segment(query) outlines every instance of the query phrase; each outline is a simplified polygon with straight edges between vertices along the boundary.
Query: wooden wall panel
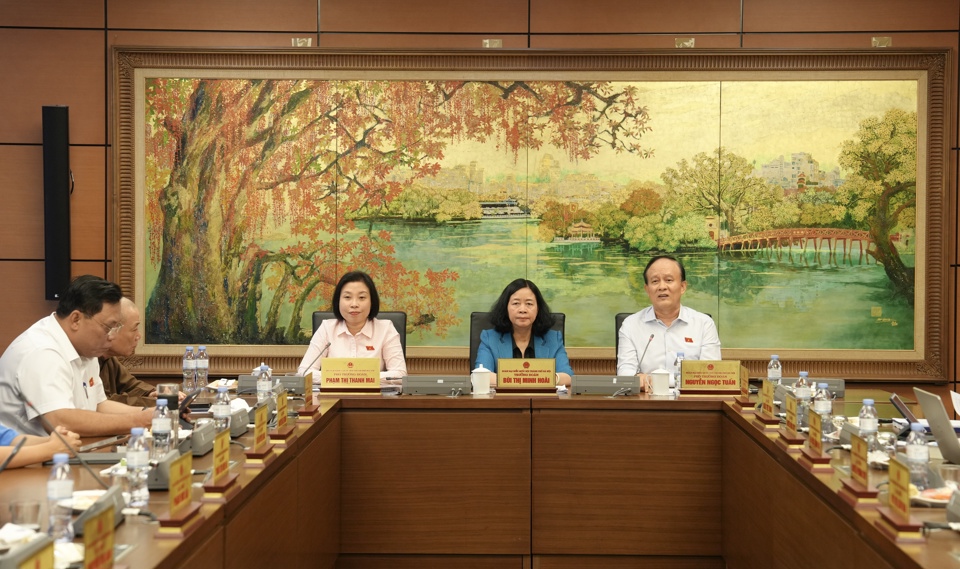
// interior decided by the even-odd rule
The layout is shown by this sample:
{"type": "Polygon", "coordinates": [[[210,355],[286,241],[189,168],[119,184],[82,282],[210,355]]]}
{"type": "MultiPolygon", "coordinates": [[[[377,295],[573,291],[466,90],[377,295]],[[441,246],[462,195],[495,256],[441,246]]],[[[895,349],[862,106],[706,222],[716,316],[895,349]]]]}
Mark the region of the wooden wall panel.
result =
{"type": "Polygon", "coordinates": [[[548,410],[535,410],[533,418],[533,503],[532,551],[534,555],[625,555],[716,558],[709,562],[715,566],[721,553],[721,494],[717,476],[721,467],[720,444],[720,418],[716,412],[605,410],[548,410]],[[611,518],[611,510],[622,513],[611,518]]]}
{"type": "MultiPolygon", "coordinates": [[[[109,278],[111,266],[109,262],[93,260],[84,260],[82,261],[73,261],[71,273],[72,278],[82,275],[95,275],[104,278],[109,278]]],[[[41,294],[44,292],[41,290],[41,294]]]]}
{"type": "Polygon", "coordinates": [[[210,538],[201,546],[196,548],[193,554],[181,565],[179,569],[211,569],[222,566],[222,561],[225,557],[224,544],[225,539],[224,536],[225,532],[222,528],[218,528],[210,538]]]}
{"type": "Polygon", "coordinates": [[[0,191],[5,211],[15,213],[7,216],[6,222],[0,225],[0,259],[44,259],[43,236],[43,192],[42,145],[0,145],[0,164],[4,165],[0,170],[0,191]]]}
{"type": "Polygon", "coordinates": [[[832,48],[839,49],[884,49],[872,47],[871,41],[874,36],[891,37],[892,49],[913,48],[948,48],[957,49],[959,35],[955,32],[928,33],[885,32],[851,33],[839,34],[817,33],[801,34],[795,33],[757,34],[743,34],[743,48],[816,49],[832,48]]]}
{"type": "Polygon", "coordinates": [[[44,265],[42,261],[0,261],[0,273],[3,277],[4,318],[0,320],[0,353],[15,338],[35,322],[56,309],[56,302],[44,300],[44,265]]]}
{"type": "Polygon", "coordinates": [[[397,556],[379,555],[342,555],[337,560],[336,569],[496,569],[526,569],[530,567],[523,562],[528,557],[520,556],[506,556],[492,555],[476,556],[454,555],[434,555],[430,556],[412,555],[397,556]]]}
{"type": "Polygon", "coordinates": [[[70,107],[70,144],[104,144],[106,96],[104,60],[105,49],[103,32],[80,30],[37,30],[3,29],[0,33],[0,49],[4,64],[3,81],[0,92],[0,143],[40,143],[42,139],[41,106],[46,105],[66,105],[70,107]]]}
{"type": "Polygon", "coordinates": [[[18,27],[55,27],[100,28],[104,27],[104,4],[107,0],[31,0],[29,1],[8,1],[0,2],[0,23],[5,26],[18,27]]]}
{"type": "Polygon", "coordinates": [[[317,31],[317,14],[318,0],[273,0],[266,2],[259,0],[167,0],[160,2],[145,2],[141,0],[109,0],[107,13],[109,28],[116,29],[210,30],[293,31],[317,31]]]}
{"type": "Polygon", "coordinates": [[[641,558],[626,556],[603,555],[591,556],[552,556],[536,555],[534,559],[534,569],[541,569],[688,569],[726,569],[726,565],[723,559],[718,557],[684,557],[670,556],[641,558]]]}
{"type": "Polygon", "coordinates": [[[323,48],[361,48],[384,49],[484,49],[482,42],[486,39],[501,39],[503,49],[521,49],[527,47],[527,35],[507,35],[495,33],[466,35],[440,34],[423,35],[419,34],[358,34],[320,33],[319,46],[323,48]]]}
{"type": "MultiPolygon", "coordinates": [[[[0,169],[0,189],[6,207],[15,212],[0,228],[0,259],[44,259],[43,179],[42,146],[31,146],[0,146],[0,162],[7,167],[0,169]]],[[[75,259],[105,259],[106,219],[104,148],[70,146],[70,162],[76,185],[70,201],[71,213],[71,257],[75,259]]]]}
{"type": "Polygon", "coordinates": [[[535,34],[550,33],[671,33],[739,32],[740,28],[740,0],[704,0],[677,2],[664,2],[660,0],[594,0],[590,2],[579,0],[530,0],[531,32],[535,34]]]}
{"type": "Polygon", "coordinates": [[[340,533],[340,491],[341,419],[338,415],[299,453],[297,461],[298,478],[297,485],[297,516],[299,520],[311,520],[311,525],[297,524],[298,567],[333,568],[339,553],[340,533]]]}
{"type": "Polygon", "coordinates": [[[528,33],[527,21],[528,13],[527,0],[478,0],[470,2],[442,2],[435,0],[407,0],[400,2],[393,0],[366,0],[361,7],[356,0],[326,0],[320,4],[320,32],[398,32],[421,33],[528,33]]]}
{"type": "Polygon", "coordinates": [[[897,30],[943,30],[956,29],[960,15],[960,3],[955,0],[924,0],[920,2],[905,2],[901,0],[807,0],[803,2],[785,2],[781,0],[743,0],[743,32],[786,32],[897,30]]]}
{"type": "Polygon", "coordinates": [[[84,147],[70,146],[70,163],[74,176],[75,186],[70,201],[71,247],[71,258],[76,259],[102,260],[106,258],[107,222],[106,199],[106,181],[105,156],[108,150],[104,147],[84,147]]]}
{"type": "Polygon", "coordinates": [[[341,498],[341,552],[347,554],[411,554],[522,555],[530,553],[530,413],[517,411],[442,412],[426,409],[389,411],[349,411],[342,413],[341,498]]]}
{"type": "Polygon", "coordinates": [[[317,46],[317,34],[304,32],[300,33],[279,32],[273,33],[252,32],[166,31],[111,30],[108,36],[108,48],[119,46],[159,46],[177,48],[185,46],[219,48],[292,48],[292,38],[311,37],[313,46],[317,46]]]}
{"type": "Polygon", "coordinates": [[[785,470],[783,459],[769,454],[734,423],[725,418],[722,424],[722,475],[718,478],[723,480],[723,554],[728,569],[751,569],[757,566],[757,559],[771,560],[771,567],[839,567],[853,569],[891,569],[899,564],[883,558],[882,554],[868,544],[862,531],[852,525],[811,490],[811,486],[785,470]],[[803,528],[802,539],[798,539],[797,528],[803,528]]]}
{"type": "Polygon", "coordinates": [[[296,492],[298,478],[296,464],[291,463],[284,466],[270,482],[256,491],[241,511],[227,521],[225,532],[225,556],[223,560],[223,568],[282,567],[297,567],[297,504],[298,496],[296,492]]]}
{"type": "Polygon", "coordinates": [[[676,38],[694,38],[696,48],[713,48],[732,49],[740,47],[740,34],[691,35],[653,34],[633,34],[613,35],[601,34],[591,35],[558,34],[554,35],[532,35],[530,41],[530,47],[536,49],[676,49],[676,38]]]}

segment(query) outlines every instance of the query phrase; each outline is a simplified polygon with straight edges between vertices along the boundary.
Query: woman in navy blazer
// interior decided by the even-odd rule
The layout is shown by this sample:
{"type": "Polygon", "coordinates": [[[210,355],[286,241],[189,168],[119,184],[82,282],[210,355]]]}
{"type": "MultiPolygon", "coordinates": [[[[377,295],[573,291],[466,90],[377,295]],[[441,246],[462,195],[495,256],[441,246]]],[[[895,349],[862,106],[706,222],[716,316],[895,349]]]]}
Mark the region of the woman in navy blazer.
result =
{"type": "Polygon", "coordinates": [[[498,358],[552,358],[556,360],[557,384],[569,386],[573,372],[563,344],[563,338],[561,332],[551,329],[555,320],[535,283],[525,279],[516,279],[507,285],[491,309],[490,318],[494,328],[482,331],[475,366],[483,365],[487,369],[496,371],[498,358]]]}

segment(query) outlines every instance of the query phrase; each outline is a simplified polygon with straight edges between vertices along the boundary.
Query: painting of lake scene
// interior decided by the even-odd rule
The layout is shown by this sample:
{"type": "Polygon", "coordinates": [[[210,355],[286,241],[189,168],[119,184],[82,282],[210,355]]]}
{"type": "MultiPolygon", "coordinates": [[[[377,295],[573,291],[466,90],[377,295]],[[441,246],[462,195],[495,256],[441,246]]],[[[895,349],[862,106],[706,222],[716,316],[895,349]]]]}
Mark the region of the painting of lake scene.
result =
{"type": "Polygon", "coordinates": [[[147,77],[143,91],[143,230],[145,344],[307,344],[313,310],[327,310],[338,276],[353,268],[370,272],[379,288],[382,310],[406,311],[408,346],[467,346],[470,311],[487,311],[507,282],[522,276],[538,284],[553,311],[566,313],[566,345],[574,347],[613,347],[613,315],[646,307],[642,270],[652,254],[669,253],[683,260],[689,285],[683,302],[715,318],[724,348],[828,350],[914,350],[924,248],[917,207],[925,201],[918,168],[918,80],[853,79],[654,81],[543,80],[412,80],[147,77]]]}

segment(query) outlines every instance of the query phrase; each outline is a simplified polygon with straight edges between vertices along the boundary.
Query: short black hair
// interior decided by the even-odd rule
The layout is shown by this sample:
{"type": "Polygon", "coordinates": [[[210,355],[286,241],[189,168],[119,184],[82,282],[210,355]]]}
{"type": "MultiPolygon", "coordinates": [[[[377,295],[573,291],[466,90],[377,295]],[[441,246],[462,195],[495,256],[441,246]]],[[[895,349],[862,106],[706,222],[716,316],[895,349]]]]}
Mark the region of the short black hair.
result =
{"type": "Polygon", "coordinates": [[[92,317],[102,311],[104,304],[118,304],[123,296],[121,287],[114,283],[93,275],[83,275],[73,280],[61,295],[56,311],[57,316],[64,318],[76,310],[88,317],[92,317]]]}
{"type": "Polygon", "coordinates": [[[490,310],[490,320],[495,329],[501,333],[513,332],[513,326],[509,318],[508,307],[511,296],[521,289],[528,288],[533,292],[537,303],[538,311],[531,330],[535,336],[542,337],[555,325],[555,319],[537,286],[531,281],[521,278],[515,280],[508,284],[490,310]]]}
{"type": "Polygon", "coordinates": [[[653,263],[659,260],[664,259],[670,260],[674,262],[679,266],[681,278],[681,281],[685,281],[685,267],[679,259],[670,255],[657,255],[650,259],[645,268],[643,273],[644,283],[648,284],[647,274],[648,270],[653,263]]]}
{"type": "Polygon", "coordinates": [[[370,294],[370,301],[371,305],[368,320],[372,320],[379,314],[380,299],[375,285],[372,279],[367,273],[360,271],[352,271],[343,275],[336,286],[333,296],[332,303],[332,311],[339,322],[344,320],[339,307],[340,296],[345,285],[354,282],[363,282],[369,290],[370,294]]]}

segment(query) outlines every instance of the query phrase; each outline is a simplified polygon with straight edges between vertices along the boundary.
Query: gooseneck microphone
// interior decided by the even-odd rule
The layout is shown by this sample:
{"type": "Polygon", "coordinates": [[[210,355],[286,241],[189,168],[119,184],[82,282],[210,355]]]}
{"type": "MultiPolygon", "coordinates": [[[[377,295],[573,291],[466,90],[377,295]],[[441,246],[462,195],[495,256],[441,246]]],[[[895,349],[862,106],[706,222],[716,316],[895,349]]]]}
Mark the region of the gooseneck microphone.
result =
{"type": "Polygon", "coordinates": [[[651,333],[646,344],[644,349],[638,362],[638,368],[637,370],[640,374],[643,359],[655,335],[651,333]]]}
{"type": "Polygon", "coordinates": [[[19,442],[15,446],[7,457],[0,466],[0,473],[2,473],[24,445],[26,441],[27,436],[23,435],[19,442]]]}
{"type": "Polygon", "coordinates": [[[317,356],[310,362],[306,369],[309,371],[313,366],[323,355],[329,348],[332,343],[328,341],[327,343],[317,356]]]}
{"type": "Polygon", "coordinates": [[[14,387],[13,392],[18,399],[37,413],[39,419],[43,425],[52,435],[57,437],[61,442],[79,462],[84,468],[103,489],[110,490],[110,486],[103,481],[100,477],[89,465],[86,460],[79,451],[70,444],[56,429],[21,392],[18,388],[14,387]]]}

